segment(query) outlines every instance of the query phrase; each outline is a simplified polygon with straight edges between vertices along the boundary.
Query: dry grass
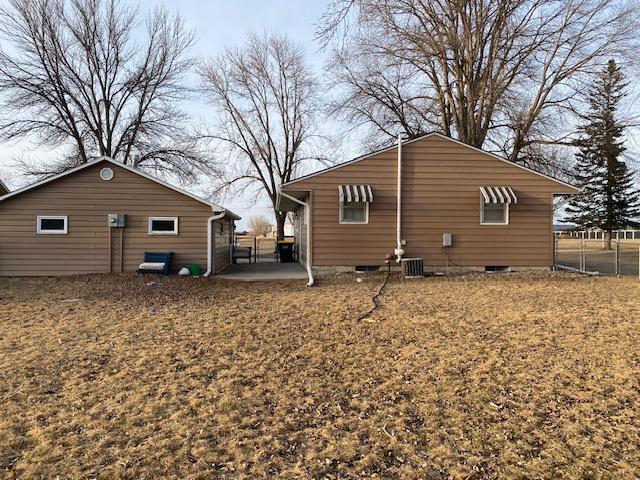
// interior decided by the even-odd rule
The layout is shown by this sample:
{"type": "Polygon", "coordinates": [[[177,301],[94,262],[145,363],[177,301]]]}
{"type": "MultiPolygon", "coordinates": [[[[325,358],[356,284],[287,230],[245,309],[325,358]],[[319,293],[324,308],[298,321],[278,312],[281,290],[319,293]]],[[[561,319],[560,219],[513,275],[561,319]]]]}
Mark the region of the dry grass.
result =
{"type": "Polygon", "coordinates": [[[351,277],[329,281],[309,290],[300,282],[238,284],[202,279],[159,279],[159,285],[147,286],[148,277],[123,276],[62,279],[0,279],[0,474],[10,478],[323,478],[631,478],[639,472],[640,283],[629,279],[514,274],[502,276],[471,276],[390,283],[370,321],[354,322],[353,318],[370,304],[368,296],[379,286],[380,277],[356,284],[351,277]]]}

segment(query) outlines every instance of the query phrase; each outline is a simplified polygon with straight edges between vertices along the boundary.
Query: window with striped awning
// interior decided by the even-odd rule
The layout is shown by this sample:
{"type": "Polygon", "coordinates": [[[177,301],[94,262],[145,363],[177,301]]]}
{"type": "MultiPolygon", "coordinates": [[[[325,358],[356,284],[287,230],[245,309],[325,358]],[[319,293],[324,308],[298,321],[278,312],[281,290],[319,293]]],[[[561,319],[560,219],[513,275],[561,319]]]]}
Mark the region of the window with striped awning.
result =
{"type": "Polygon", "coordinates": [[[505,186],[481,186],[480,190],[484,200],[484,203],[491,204],[509,204],[518,202],[516,194],[511,187],[505,186]]]}
{"type": "Polygon", "coordinates": [[[339,185],[338,187],[339,199],[340,203],[365,203],[363,202],[369,203],[373,202],[373,193],[370,185],[339,185]]]}
{"type": "Polygon", "coordinates": [[[368,223],[369,215],[369,205],[373,200],[373,192],[370,185],[338,185],[340,209],[339,223],[344,224],[364,224],[368,223]]]}

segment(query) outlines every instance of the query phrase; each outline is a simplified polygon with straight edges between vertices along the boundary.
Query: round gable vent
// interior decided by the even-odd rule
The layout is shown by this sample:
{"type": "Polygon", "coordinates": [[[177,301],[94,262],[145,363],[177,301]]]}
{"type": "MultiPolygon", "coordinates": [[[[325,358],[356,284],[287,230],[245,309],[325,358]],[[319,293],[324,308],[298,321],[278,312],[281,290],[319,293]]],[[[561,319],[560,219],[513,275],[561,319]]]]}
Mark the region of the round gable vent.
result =
{"type": "Polygon", "coordinates": [[[108,181],[112,179],[113,179],[114,175],[113,169],[106,167],[102,169],[101,168],[100,175],[101,179],[108,181]]]}

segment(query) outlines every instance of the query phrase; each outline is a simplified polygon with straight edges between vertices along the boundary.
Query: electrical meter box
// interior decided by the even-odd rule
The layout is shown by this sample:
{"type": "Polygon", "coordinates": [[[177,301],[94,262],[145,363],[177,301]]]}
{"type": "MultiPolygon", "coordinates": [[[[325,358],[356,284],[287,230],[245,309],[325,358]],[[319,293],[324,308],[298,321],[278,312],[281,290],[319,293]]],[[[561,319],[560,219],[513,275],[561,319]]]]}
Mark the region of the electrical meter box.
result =
{"type": "Polygon", "coordinates": [[[117,213],[111,213],[109,214],[108,215],[108,222],[107,222],[109,227],[120,228],[125,227],[125,214],[117,213]]]}
{"type": "Polygon", "coordinates": [[[451,247],[452,245],[452,234],[448,233],[444,233],[442,236],[442,246],[445,247],[451,247]]]}

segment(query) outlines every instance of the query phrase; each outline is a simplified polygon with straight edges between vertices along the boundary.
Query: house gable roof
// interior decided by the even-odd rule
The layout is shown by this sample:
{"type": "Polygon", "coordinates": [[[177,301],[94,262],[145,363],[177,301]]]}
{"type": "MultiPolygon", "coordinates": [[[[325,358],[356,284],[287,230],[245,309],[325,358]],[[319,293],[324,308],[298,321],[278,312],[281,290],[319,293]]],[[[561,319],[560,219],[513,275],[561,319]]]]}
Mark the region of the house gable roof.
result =
{"type": "Polygon", "coordinates": [[[182,189],[163,181],[137,169],[114,160],[109,157],[100,157],[86,163],[57,174],[14,191],[0,196],[0,202],[33,189],[37,188],[64,177],[71,175],[102,162],[107,162],[116,166],[122,168],[188,197],[210,207],[215,212],[224,212],[235,219],[241,219],[238,215],[218,205],[182,189]]]}
{"type": "MultiPolygon", "coordinates": [[[[403,142],[402,145],[406,145],[433,136],[439,137],[484,154],[502,162],[536,175],[575,191],[576,194],[581,190],[577,187],[568,183],[536,171],[529,168],[510,161],[495,154],[488,152],[437,132],[431,132],[403,142]]],[[[380,153],[397,149],[397,144],[361,156],[346,162],[341,163],[295,179],[283,184],[281,188],[286,188],[293,185],[297,182],[306,180],[315,176],[353,164],[371,157],[380,153]]]]}

